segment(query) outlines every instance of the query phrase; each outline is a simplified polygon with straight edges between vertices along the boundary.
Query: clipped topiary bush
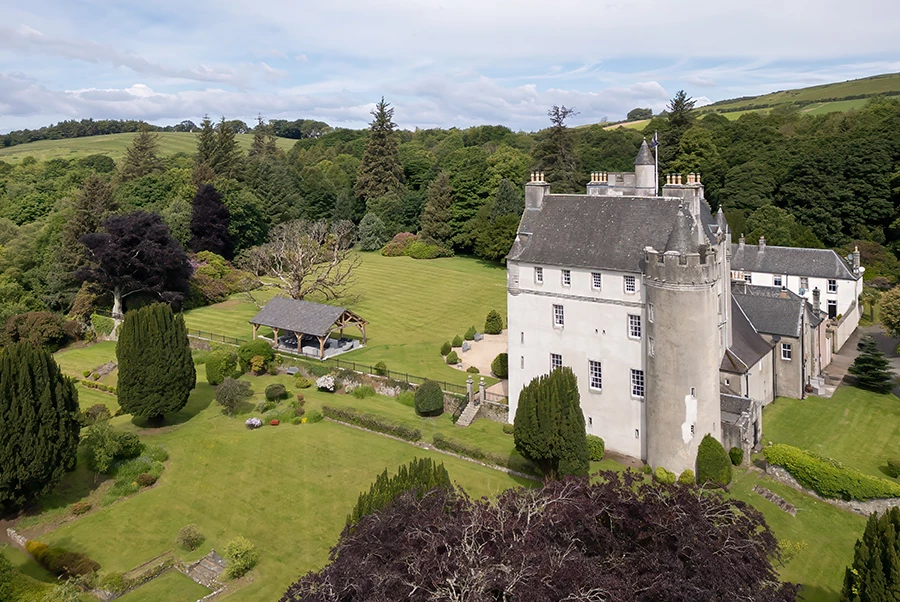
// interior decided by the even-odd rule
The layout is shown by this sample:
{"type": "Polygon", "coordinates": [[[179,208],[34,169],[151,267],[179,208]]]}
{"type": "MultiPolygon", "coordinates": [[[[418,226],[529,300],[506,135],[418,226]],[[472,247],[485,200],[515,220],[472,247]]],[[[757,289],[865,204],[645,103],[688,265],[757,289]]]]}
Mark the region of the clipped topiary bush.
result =
{"type": "Polygon", "coordinates": [[[439,416],[443,411],[443,404],[444,400],[443,393],[437,381],[427,380],[416,389],[414,400],[416,413],[422,416],[439,416]]]}
{"type": "Polygon", "coordinates": [[[605,452],[605,442],[601,437],[593,435],[586,435],[587,444],[589,457],[591,461],[600,461],[603,459],[605,452]]]}
{"type": "Polygon", "coordinates": [[[678,478],[678,483],[685,485],[693,484],[697,481],[694,472],[690,469],[686,469],[678,478]]]}
{"type": "Polygon", "coordinates": [[[503,379],[508,377],[508,353],[499,353],[494,359],[491,364],[491,370],[496,377],[503,379]]]}
{"type": "Polygon", "coordinates": [[[311,387],[313,383],[307,378],[302,376],[298,376],[295,380],[295,386],[300,389],[305,389],[311,387]]]}
{"type": "Polygon", "coordinates": [[[456,352],[457,351],[451,351],[446,357],[446,363],[451,365],[456,364],[460,361],[456,352]]]}
{"type": "Polygon", "coordinates": [[[729,456],[731,461],[734,466],[739,466],[743,463],[744,453],[743,449],[736,447],[732,447],[729,451],[729,456]]]}
{"type": "Polygon", "coordinates": [[[893,458],[887,460],[887,466],[888,472],[891,476],[895,478],[900,477],[900,458],[893,458]]]}
{"type": "Polygon", "coordinates": [[[384,361],[378,361],[373,368],[374,373],[379,376],[386,376],[388,373],[388,369],[384,361]]]}
{"type": "Polygon", "coordinates": [[[672,472],[661,466],[659,466],[653,471],[654,480],[660,483],[667,484],[671,485],[675,483],[676,479],[676,475],[672,472]]]}
{"type": "Polygon", "coordinates": [[[287,398],[288,394],[284,385],[279,383],[274,383],[267,386],[265,390],[265,396],[268,401],[279,401],[287,398]]]}
{"type": "Polygon", "coordinates": [[[451,344],[453,348],[458,348],[462,347],[463,343],[463,339],[458,335],[456,335],[453,339],[451,344]]]}
{"type": "Polygon", "coordinates": [[[491,310],[487,315],[484,328],[484,334],[501,334],[503,329],[503,320],[501,315],[495,310],[491,310]]]}
{"type": "Polygon", "coordinates": [[[721,443],[708,433],[703,439],[698,449],[696,474],[698,483],[703,484],[710,483],[723,487],[729,484],[731,479],[731,460],[721,443]]]}
{"type": "Polygon", "coordinates": [[[478,374],[479,373],[479,369],[478,368],[474,366],[471,366],[465,370],[468,373],[474,374],[478,374]]]}
{"type": "Polygon", "coordinates": [[[466,332],[464,336],[465,340],[472,341],[474,340],[476,334],[476,330],[474,325],[473,324],[466,332]]]}
{"type": "Polygon", "coordinates": [[[441,350],[441,355],[444,356],[448,355],[451,352],[452,348],[451,343],[448,341],[442,345],[441,350]]]}
{"type": "Polygon", "coordinates": [[[233,376],[237,366],[237,354],[224,350],[217,350],[210,353],[207,357],[205,365],[206,376],[207,382],[211,385],[216,386],[222,383],[225,378],[233,376]]]}
{"type": "Polygon", "coordinates": [[[227,543],[224,552],[224,556],[228,563],[226,570],[227,577],[234,579],[241,577],[254,567],[258,560],[258,553],[254,545],[249,540],[239,535],[227,543]]]}

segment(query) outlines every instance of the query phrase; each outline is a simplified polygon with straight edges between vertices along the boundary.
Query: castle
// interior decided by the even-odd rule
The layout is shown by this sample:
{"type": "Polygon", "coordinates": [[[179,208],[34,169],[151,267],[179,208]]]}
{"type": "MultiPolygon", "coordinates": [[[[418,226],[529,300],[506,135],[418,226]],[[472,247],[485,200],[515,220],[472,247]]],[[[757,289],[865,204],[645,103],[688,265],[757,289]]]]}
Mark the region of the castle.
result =
{"type": "Polygon", "coordinates": [[[526,206],[507,262],[509,385],[510,420],[514,418],[519,392],[532,379],[565,364],[576,373],[587,431],[605,438],[607,449],[679,472],[694,467],[698,444],[708,432],[728,447],[753,448],[761,438],[761,408],[780,394],[801,397],[808,388],[824,388],[821,372],[858,323],[857,298],[862,286],[858,252],[848,263],[829,250],[766,248],[763,238],[753,254],[743,240],[735,246],[721,209],[714,216],[705,199],[700,174],[668,175],[659,196],[653,157],[645,141],[636,157],[634,173],[593,172],[585,194],[552,194],[540,171],[526,185],[526,206]],[[821,310],[821,288],[810,289],[809,279],[822,278],[829,314],[821,310]],[[841,318],[835,305],[840,288],[844,293],[841,318]],[[732,256],[739,256],[743,266],[735,271],[732,256]]]}

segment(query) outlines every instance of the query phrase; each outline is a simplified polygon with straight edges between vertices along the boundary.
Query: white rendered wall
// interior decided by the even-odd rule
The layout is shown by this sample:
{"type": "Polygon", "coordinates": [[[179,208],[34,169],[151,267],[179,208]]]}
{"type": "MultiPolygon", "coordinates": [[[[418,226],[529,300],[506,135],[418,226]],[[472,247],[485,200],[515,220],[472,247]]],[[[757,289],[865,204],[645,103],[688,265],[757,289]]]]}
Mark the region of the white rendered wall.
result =
{"type": "Polygon", "coordinates": [[[592,270],[571,269],[571,286],[563,286],[560,267],[543,266],[543,284],[535,283],[534,265],[517,263],[519,278],[519,294],[508,294],[509,393],[510,423],[514,420],[519,392],[532,379],[550,371],[550,353],[562,354],[563,365],[571,367],[578,380],[582,408],[588,433],[603,437],[608,449],[638,458],[645,456],[644,402],[631,396],[631,368],[644,370],[646,321],[640,275],[633,273],[637,289],[635,293],[625,293],[624,272],[601,271],[602,290],[592,288],[592,270]],[[589,360],[602,362],[602,391],[596,391],[589,387],[589,360]],[[628,314],[641,316],[642,336],[638,341],[629,337],[628,314]],[[553,304],[563,305],[565,322],[563,328],[554,327],[553,304]]]}

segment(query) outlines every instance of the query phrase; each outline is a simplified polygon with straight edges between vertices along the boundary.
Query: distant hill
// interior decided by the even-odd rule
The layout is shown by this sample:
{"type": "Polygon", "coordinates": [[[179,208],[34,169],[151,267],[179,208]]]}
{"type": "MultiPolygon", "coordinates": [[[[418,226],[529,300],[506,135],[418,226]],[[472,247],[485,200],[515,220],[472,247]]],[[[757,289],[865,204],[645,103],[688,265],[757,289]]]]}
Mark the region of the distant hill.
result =
{"type": "MultiPolygon", "coordinates": [[[[73,159],[93,154],[105,154],[116,160],[123,157],[127,148],[136,134],[132,133],[122,133],[78,138],[38,141],[0,149],[0,160],[10,163],[16,163],[28,155],[38,160],[57,158],[73,159]]],[[[196,133],[182,132],[159,132],[159,151],[162,156],[169,156],[181,152],[192,154],[196,152],[196,133]]],[[[253,134],[239,134],[235,136],[240,147],[245,151],[249,149],[252,141],[253,134]]],[[[298,140],[285,138],[277,138],[278,147],[288,152],[298,140]]]]}

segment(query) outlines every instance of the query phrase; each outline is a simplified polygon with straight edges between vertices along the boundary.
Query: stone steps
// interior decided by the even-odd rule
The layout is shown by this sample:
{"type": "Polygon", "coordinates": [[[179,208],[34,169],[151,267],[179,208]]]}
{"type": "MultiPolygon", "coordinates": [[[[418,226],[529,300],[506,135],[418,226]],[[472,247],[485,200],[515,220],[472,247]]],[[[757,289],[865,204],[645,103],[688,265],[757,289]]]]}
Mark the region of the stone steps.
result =
{"type": "Polygon", "coordinates": [[[478,405],[474,403],[469,403],[457,419],[456,425],[460,427],[468,427],[475,419],[479,409],[478,405]]]}
{"type": "Polygon", "coordinates": [[[209,554],[198,561],[186,567],[186,573],[194,581],[215,590],[219,575],[225,570],[225,560],[213,550],[209,554]]]}

